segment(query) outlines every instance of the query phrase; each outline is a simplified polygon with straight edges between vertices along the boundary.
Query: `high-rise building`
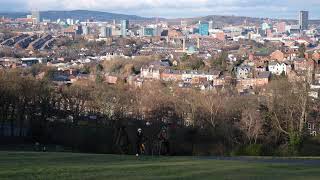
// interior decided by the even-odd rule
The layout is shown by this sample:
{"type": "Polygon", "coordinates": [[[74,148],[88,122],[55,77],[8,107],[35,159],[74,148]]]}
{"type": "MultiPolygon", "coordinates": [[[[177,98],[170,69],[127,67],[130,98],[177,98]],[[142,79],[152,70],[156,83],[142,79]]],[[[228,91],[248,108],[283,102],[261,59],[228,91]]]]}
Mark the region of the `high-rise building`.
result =
{"type": "Polygon", "coordinates": [[[83,32],[82,26],[80,25],[76,25],[75,27],[75,31],[76,35],[81,35],[83,32]]]}
{"type": "Polygon", "coordinates": [[[299,22],[300,30],[306,30],[308,29],[309,21],[309,12],[307,11],[300,11],[299,16],[299,22]]]}
{"type": "Polygon", "coordinates": [[[32,17],[34,24],[37,24],[41,22],[40,13],[39,11],[33,11],[31,12],[32,16],[32,17]]]}
{"type": "Polygon", "coordinates": [[[112,35],[112,29],[114,28],[110,27],[107,27],[106,32],[107,37],[111,37],[112,35]]]}
{"type": "Polygon", "coordinates": [[[126,37],[127,35],[127,31],[129,27],[129,20],[122,20],[121,23],[121,35],[122,37],[126,37]]]}
{"type": "Polygon", "coordinates": [[[211,21],[213,20],[209,21],[209,30],[212,30],[213,28],[213,21],[211,21]]]}
{"type": "Polygon", "coordinates": [[[100,30],[100,37],[104,37],[103,38],[107,37],[111,37],[112,35],[112,28],[111,27],[103,26],[102,26],[100,30]]]}
{"type": "Polygon", "coordinates": [[[74,20],[69,18],[66,20],[66,21],[68,25],[74,25],[74,20]]]}
{"type": "Polygon", "coordinates": [[[82,26],[82,34],[85,35],[89,35],[90,31],[89,27],[87,25],[83,25],[85,26],[82,26]]]}
{"type": "Polygon", "coordinates": [[[208,36],[209,34],[209,23],[207,22],[199,22],[199,34],[202,36],[208,36]]]}
{"type": "Polygon", "coordinates": [[[157,36],[161,36],[161,34],[163,30],[160,26],[157,25],[155,29],[155,34],[153,35],[157,36]]]}

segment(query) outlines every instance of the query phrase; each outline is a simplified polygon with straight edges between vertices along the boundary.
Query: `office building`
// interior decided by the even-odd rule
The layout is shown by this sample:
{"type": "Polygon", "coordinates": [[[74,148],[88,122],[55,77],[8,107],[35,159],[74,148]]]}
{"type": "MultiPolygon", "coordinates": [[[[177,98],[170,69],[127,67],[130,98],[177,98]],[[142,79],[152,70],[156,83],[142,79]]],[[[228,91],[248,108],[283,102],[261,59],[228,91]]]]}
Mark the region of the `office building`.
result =
{"type": "Polygon", "coordinates": [[[75,28],[75,33],[76,35],[80,35],[83,34],[83,30],[81,25],[76,25],[75,28]]]}
{"type": "Polygon", "coordinates": [[[300,11],[299,16],[299,24],[300,30],[306,30],[308,29],[309,21],[309,12],[307,11],[300,11]]]}
{"type": "Polygon", "coordinates": [[[209,30],[212,30],[213,28],[213,21],[211,21],[213,20],[209,21],[209,30]]]}
{"type": "Polygon", "coordinates": [[[32,16],[33,22],[35,24],[37,24],[41,22],[40,12],[38,11],[33,11],[31,12],[32,16]]]}
{"type": "Polygon", "coordinates": [[[146,27],[142,28],[143,37],[144,36],[154,36],[155,34],[155,29],[153,28],[147,27],[146,27]]]}
{"type": "Polygon", "coordinates": [[[74,25],[74,20],[69,18],[66,20],[66,23],[69,25],[74,25]]]}
{"type": "Polygon", "coordinates": [[[201,36],[205,36],[209,35],[209,23],[207,22],[199,22],[199,33],[201,36]]]}
{"type": "Polygon", "coordinates": [[[104,38],[107,37],[111,37],[112,35],[112,28],[110,27],[102,26],[100,30],[100,37],[104,38]]]}
{"type": "Polygon", "coordinates": [[[157,25],[155,29],[155,31],[154,35],[157,36],[161,36],[161,34],[163,30],[160,26],[157,25]]]}
{"type": "Polygon", "coordinates": [[[127,36],[127,32],[129,27],[129,21],[127,20],[122,20],[121,23],[121,35],[122,37],[126,37],[127,36]]]}
{"type": "Polygon", "coordinates": [[[107,27],[106,30],[106,37],[111,37],[112,35],[112,29],[114,28],[110,27],[107,27]]]}
{"type": "Polygon", "coordinates": [[[90,31],[89,27],[87,25],[83,25],[85,26],[82,26],[82,34],[86,36],[87,35],[89,35],[90,31]]]}

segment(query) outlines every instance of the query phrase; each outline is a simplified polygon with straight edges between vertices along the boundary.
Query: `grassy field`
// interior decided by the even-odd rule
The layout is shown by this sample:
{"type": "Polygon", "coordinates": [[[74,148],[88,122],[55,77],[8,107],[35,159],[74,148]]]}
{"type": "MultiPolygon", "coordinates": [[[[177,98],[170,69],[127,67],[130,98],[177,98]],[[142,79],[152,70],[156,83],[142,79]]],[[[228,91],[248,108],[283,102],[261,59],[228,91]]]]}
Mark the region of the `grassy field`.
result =
{"type": "Polygon", "coordinates": [[[150,180],[159,179],[229,179],[227,180],[241,179],[245,180],[250,179],[277,179],[286,180],[301,179],[306,180],[311,179],[320,180],[320,165],[309,164],[301,165],[294,163],[278,163],[247,161],[216,160],[194,157],[164,157],[160,158],[144,157],[137,158],[133,156],[101,155],[85,154],[59,153],[2,152],[1,152],[0,153],[0,179],[24,179],[22,180],[33,179],[45,180],[56,179],[60,180],[69,179],[123,179],[137,180],[150,179],[150,180]]]}

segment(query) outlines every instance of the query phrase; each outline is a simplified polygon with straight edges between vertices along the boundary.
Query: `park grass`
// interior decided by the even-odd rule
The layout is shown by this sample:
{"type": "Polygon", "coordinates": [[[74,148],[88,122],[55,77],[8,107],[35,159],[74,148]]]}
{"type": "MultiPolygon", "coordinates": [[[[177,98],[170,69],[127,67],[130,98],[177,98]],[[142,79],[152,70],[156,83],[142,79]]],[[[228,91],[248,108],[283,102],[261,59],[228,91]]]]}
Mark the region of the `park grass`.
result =
{"type": "Polygon", "coordinates": [[[285,180],[301,179],[305,180],[320,179],[320,169],[319,165],[310,165],[278,163],[254,162],[224,160],[213,160],[196,157],[163,157],[159,158],[151,157],[142,157],[110,155],[84,154],[62,153],[47,153],[25,152],[0,152],[0,179],[8,179],[35,180],[33,179],[46,180],[56,179],[60,180],[87,179],[93,180],[98,179],[117,179],[143,180],[148,179],[152,180],[157,179],[218,179],[233,180],[241,179],[245,180],[250,179],[270,179],[274,180],[278,179],[285,180]]]}

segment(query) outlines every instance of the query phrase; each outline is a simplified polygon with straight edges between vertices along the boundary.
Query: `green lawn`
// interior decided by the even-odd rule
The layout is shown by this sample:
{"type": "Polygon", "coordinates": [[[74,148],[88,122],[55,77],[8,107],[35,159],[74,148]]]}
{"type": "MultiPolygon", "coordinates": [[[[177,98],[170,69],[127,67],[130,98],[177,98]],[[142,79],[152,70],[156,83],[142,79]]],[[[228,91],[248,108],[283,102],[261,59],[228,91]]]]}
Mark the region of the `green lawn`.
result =
{"type": "Polygon", "coordinates": [[[303,179],[303,180],[314,179],[320,179],[320,165],[299,165],[280,163],[274,163],[258,162],[207,160],[194,157],[171,157],[161,158],[143,157],[137,158],[133,156],[102,155],[84,154],[60,153],[41,153],[19,152],[0,152],[0,179],[21,179],[25,180],[30,179],[39,179],[43,180],[56,179],[60,180],[65,179],[124,179],[136,180],[151,179],[149,180],[159,179],[227,179],[231,180],[236,179],[241,179],[245,180],[250,179],[279,179],[283,180],[303,179]]]}

